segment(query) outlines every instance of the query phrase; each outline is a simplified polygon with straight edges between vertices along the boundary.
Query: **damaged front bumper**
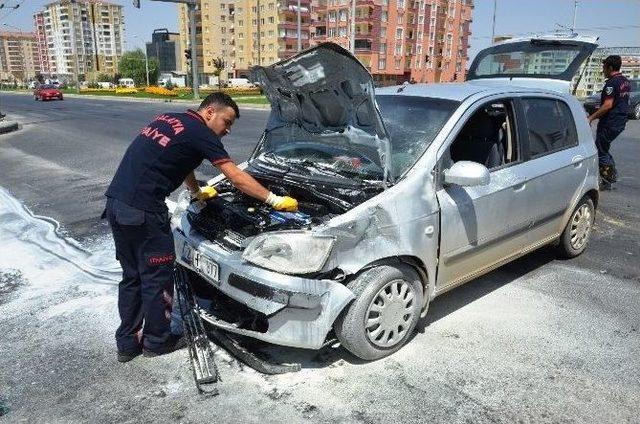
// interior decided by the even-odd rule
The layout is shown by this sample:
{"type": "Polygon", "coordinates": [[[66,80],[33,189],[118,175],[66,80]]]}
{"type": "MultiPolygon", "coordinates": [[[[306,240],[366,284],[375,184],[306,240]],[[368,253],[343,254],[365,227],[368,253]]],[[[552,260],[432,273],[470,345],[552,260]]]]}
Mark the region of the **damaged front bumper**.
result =
{"type": "Polygon", "coordinates": [[[223,294],[263,317],[267,324],[260,331],[244,328],[208,312],[202,312],[202,319],[217,327],[235,333],[244,335],[275,344],[300,348],[319,349],[324,343],[335,320],[345,306],[354,298],[354,294],[341,283],[331,280],[306,278],[282,274],[257,267],[243,260],[240,252],[230,252],[217,244],[207,240],[194,231],[187,232],[188,238],[179,230],[174,232],[177,263],[195,272],[223,294]],[[207,273],[194,263],[194,251],[198,257],[202,256],[213,262],[214,271],[207,273]]]}

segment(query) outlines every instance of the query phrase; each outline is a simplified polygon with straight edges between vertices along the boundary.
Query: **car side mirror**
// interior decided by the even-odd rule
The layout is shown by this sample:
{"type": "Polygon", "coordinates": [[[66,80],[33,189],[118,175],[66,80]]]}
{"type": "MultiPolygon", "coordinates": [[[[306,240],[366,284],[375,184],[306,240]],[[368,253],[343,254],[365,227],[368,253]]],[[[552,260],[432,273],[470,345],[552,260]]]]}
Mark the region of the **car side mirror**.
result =
{"type": "Polygon", "coordinates": [[[461,186],[477,186],[490,184],[490,174],[488,168],[480,163],[469,161],[460,161],[455,163],[448,169],[444,170],[444,184],[455,184],[461,186]]]}

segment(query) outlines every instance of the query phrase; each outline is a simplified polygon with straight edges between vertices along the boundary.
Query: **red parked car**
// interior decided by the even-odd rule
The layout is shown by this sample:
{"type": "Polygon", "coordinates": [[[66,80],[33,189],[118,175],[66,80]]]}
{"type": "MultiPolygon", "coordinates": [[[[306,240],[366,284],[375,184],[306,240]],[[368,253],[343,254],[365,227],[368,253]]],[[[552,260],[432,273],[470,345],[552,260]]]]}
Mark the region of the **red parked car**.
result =
{"type": "Polygon", "coordinates": [[[59,89],[52,85],[41,85],[34,90],[34,98],[37,102],[37,100],[47,100],[56,99],[63,100],[63,94],[59,89]]]}

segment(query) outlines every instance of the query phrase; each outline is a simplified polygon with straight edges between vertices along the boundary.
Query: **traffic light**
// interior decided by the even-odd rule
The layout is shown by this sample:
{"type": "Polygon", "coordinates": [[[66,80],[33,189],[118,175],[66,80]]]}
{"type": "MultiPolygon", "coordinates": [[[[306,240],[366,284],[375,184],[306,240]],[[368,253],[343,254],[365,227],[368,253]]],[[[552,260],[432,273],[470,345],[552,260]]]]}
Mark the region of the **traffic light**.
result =
{"type": "Polygon", "coordinates": [[[184,49],[185,57],[187,60],[191,60],[192,54],[192,50],[190,49],[184,49]]]}

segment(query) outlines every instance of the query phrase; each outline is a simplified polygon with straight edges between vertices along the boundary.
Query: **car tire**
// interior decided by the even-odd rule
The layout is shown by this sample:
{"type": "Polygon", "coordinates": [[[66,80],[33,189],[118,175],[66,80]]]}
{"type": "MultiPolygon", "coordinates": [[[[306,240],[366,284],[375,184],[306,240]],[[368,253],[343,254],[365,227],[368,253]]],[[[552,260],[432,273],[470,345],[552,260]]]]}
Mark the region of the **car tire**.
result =
{"type": "Polygon", "coordinates": [[[581,254],[586,248],[590,239],[595,219],[595,208],[592,199],[588,197],[584,197],[578,204],[573,211],[567,224],[560,238],[558,245],[558,252],[561,257],[566,258],[573,258],[581,254]]]}
{"type": "Polygon", "coordinates": [[[637,103],[634,108],[633,115],[634,119],[639,120],[640,120],[640,103],[637,103]]]}
{"type": "Polygon", "coordinates": [[[399,350],[411,336],[420,318],[423,296],[423,285],[419,274],[409,266],[403,265],[394,266],[384,265],[368,269],[358,275],[347,286],[357,298],[340,314],[334,325],[335,334],[343,347],[356,356],[365,360],[378,360],[399,350]]]}

